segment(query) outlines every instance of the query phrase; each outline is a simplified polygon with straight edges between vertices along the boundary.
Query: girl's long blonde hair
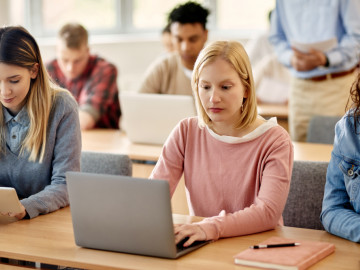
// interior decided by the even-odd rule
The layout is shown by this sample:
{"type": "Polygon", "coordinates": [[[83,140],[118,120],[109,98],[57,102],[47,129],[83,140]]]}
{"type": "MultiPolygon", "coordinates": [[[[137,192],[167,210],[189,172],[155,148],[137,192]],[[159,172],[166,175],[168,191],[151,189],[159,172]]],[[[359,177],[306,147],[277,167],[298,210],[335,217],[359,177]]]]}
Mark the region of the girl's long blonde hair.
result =
{"type": "Polygon", "coordinates": [[[256,95],[254,86],[254,82],[250,62],[246,52],[242,45],[238,42],[234,41],[215,41],[206,46],[200,53],[194,66],[192,77],[192,87],[195,98],[198,117],[200,127],[207,125],[211,127],[212,122],[206,113],[202,105],[200,100],[198,86],[200,74],[205,65],[214,62],[217,58],[221,58],[228,62],[234,69],[238,73],[239,77],[247,92],[247,98],[244,98],[242,109],[239,113],[240,118],[238,122],[234,124],[234,128],[239,129],[246,127],[255,121],[257,117],[256,95]]]}
{"type": "MultiPolygon", "coordinates": [[[[36,79],[31,79],[30,87],[25,105],[26,106],[30,121],[29,129],[20,149],[20,154],[23,155],[25,150],[29,152],[29,160],[42,162],[45,154],[45,148],[47,139],[48,123],[49,117],[54,99],[57,93],[64,90],[57,87],[52,83],[41,58],[40,51],[38,46],[35,40],[27,30],[20,26],[14,27],[9,26],[0,28],[0,63],[19,66],[31,70],[38,63],[38,73],[36,79]]],[[[3,106],[0,102],[0,153],[4,154],[6,150],[6,126],[4,121],[3,106]]]]}

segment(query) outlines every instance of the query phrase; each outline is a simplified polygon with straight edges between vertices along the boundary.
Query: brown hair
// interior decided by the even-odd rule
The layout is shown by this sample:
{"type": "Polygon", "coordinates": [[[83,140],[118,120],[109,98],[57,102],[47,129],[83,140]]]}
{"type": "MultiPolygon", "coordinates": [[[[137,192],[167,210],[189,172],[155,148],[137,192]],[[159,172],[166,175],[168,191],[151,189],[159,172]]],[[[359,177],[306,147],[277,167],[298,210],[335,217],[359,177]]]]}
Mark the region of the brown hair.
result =
{"type": "Polygon", "coordinates": [[[87,45],[88,43],[88,33],[86,29],[81,25],[77,23],[68,23],[63,26],[59,31],[58,36],[61,40],[65,42],[66,46],[67,47],[73,49],[79,49],[83,44],[87,45]]]}
{"type": "Polygon", "coordinates": [[[357,129],[356,127],[358,123],[359,125],[360,123],[360,72],[358,72],[356,80],[354,82],[351,87],[350,91],[350,95],[349,99],[347,103],[346,110],[349,110],[349,115],[354,117],[354,121],[355,133],[357,129]],[[351,99],[352,103],[349,103],[351,99]]]}
{"type": "MultiPolygon", "coordinates": [[[[35,40],[25,28],[10,26],[0,28],[0,63],[14,65],[31,70],[38,63],[38,72],[36,78],[31,79],[30,88],[29,92],[26,98],[26,106],[30,121],[29,129],[21,147],[20,154],[24,153],[25,148],[30,153],[29,160],[35,162],[37,158],[41,162],[45,153],[45,147],[47,139],[47,127],[50,113],[54,99],[57,93],[64,90],[57,87],[52,83],[43,63],[38,45],[35,40]]],[[[3,106],[0,102],[0,153],[5,153],[6,124],[4,123],[3,106]]]]}

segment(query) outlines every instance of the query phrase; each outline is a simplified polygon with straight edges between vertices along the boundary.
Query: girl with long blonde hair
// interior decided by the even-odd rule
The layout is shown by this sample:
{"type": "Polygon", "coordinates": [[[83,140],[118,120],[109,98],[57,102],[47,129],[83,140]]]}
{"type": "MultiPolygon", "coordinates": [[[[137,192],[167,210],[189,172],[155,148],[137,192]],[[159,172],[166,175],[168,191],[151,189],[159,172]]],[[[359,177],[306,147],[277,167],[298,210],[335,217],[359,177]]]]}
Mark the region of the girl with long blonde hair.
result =
{"type": "Polygon", "coordinates": [[[172,195],[183,173],[184,176],[190,215],[206,217],[201,223],[175,225],[175,239],[177,243],[185,239],[184,245],[187,246],[198,240],[217,240],[218,238],[244,235],[272,229],[278,224],[282,224],[282,214],[288,195],[293,162],[293,147],[288,133],[276,123],[276,119],[266,120],[257,114],[256,101],[253,78],[249,59],[242,45],[238,42],[216,41],[205,47],[198,56],[192,73],[192,87],[196,102],[198,117],[184,119],[175,127],[165,144],[161,155],[150,177],[154,179],[164,179],[169,181],[172,195]]]}

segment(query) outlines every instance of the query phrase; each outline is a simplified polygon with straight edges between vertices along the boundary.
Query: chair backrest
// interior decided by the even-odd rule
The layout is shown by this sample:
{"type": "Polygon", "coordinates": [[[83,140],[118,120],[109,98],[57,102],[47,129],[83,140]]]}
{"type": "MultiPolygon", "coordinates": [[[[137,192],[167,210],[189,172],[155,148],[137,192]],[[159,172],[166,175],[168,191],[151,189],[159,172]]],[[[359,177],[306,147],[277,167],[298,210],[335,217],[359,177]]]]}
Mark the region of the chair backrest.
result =
{"type": "Polygon", "coordinates": [[[83,151],[81,154],[81,172],[94,173],[104,174],[119,175],[132,176],[132,162],[130,158],[126,155],[115,154],[109,153],[91,152],[83,151]]]}
{"type": "Polygon", "coordinates": [[[285,208],[283,212],[284,224],[286,226],[324,230],[324,229],[320,221],[320,217],[325,184],[326,180],[326,175],[328,164],[328,162],[300,161],[294,161],[294,165],[293,168],[289,194],[285,208]]]}
{"type": "Polygon", "coordinates": [[[307,135],[307,142],[314,143],[333,144],[335,135],[335,126],[337,122],[341,119],[341,116],[313,116],[310,121],[309,123],[307,135]]]}

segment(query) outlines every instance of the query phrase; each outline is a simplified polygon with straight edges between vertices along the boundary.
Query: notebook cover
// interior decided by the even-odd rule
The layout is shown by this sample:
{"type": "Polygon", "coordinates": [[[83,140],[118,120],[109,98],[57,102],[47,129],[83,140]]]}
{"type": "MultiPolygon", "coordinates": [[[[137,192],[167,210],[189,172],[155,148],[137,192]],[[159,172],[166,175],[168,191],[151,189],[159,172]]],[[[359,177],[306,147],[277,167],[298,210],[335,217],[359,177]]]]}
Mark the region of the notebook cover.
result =
{"type": "Polygon", "coordinates": [[[334,244],[326,242],[314,241],[305,241],[290,239],[279,237],[272,237],[258,244],[268,244],[289,243],[296,242],[301,244],[299,246],[274,248],[254,249],[250,248],[244,251],[239,253],[234,256],[235,264],[275,269],[297,269],[301,270],[306,269],[327,256],[334,252],[335,248],[334,244]]]}

